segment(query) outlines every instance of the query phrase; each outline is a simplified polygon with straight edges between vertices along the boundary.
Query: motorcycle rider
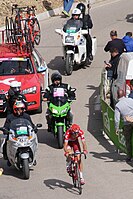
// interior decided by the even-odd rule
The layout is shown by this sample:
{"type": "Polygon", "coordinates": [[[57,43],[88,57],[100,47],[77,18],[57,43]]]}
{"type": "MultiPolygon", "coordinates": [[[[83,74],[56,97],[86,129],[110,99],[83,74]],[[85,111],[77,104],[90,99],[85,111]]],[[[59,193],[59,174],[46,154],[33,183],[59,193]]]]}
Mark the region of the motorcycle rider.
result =
{"type": "MultiPolygon", "coordinates": [[[[80,19],[82,20],[83,24],[82,30],[83,29],[88,30],[88,34],[84,35],[86,39],[87,55],[87,59],[86,63],[89,64],[89,60],[91,61],[93,60],[92,49],[92,41],[91,37],[89,33],[89,29],[92,29],[93,25],[91,17],[89,13],[89,11],[88,14],[84,14],[86,13],[86,7],[83,3],[79,3],[76,7],[77,8],[81,11],[80,19]]],[[[88,11],[90,10],[90,7],[88,3],[87,8],[88,6],[88,11]]]]}
{"type": "Polygon", "coordinates": [[[67,22],[64,27],[64,30],[68,23],[71,27],[72,26],[75,25],[79,27],[79,29],[83,27],[83,23],[80,18],[81,13],[80,9],[76,8],[72,10],[72,16],[67,22]]]}
{"type": "Polygon", "coordinates": [[[21,82],[16,81],[12,81],[10,84],[10,89],[8,90],[7,101],[7,114],[13,113],[13,106],[16,100],[21,100],[25,105],[25,110],[27,110],[27,102],[26,98],[21,92],[21,82]]]}
{"type": "MultiPolygon", "coordinates": [[[[7,159],[8,161],[6,149],[7,145],[7,142],[9,138],[9,133],[8,134],[7,130],[9,131],[10,129],[10,125],[12,121],[18,118],[22,118],[26,119],[30,122],[32,127],[35,131],[36,133],[37,131],[37,129],[35,129],[35,126],[32,121],[30,115],[29,116],[26,112],[25,114],[25,105],[22,101],[18,101],[18,100],[14,103],[13,108],[13,113],[12,113],[8,115],[7,116],[6,120],[3,127],[5,128],[4,133],[6,136],[7,134],[7,137],[5,141],[5,144],[3,146],[3,153],[4,159],[7,159]]],[[[10,167],[9,161],[8,164],[10,167]]]]}
{"type": "MultiPolygon", "coordinates": [[[[57,88],[63,88],[64,90],[64,101],[70,100],[74,100],[75,98],[75,94],[72,90],[71,86],[69,84],[63,83],[62,82],[62,77],[60,73],[58,72],[54,72],[51,76],[51,78],[52,84],[47,87],[43,96],[43,101],[45,101],[54,102],[55,98],[54,97],[54,93],[56,92],[57,88]]],[[[48,132],[52,131],[51,130],[52,116],[49,110],[47,110],[46,115],[47,122],[48,126],[48,132]]],[[[73,116],[71,112],[72,111],[69,111],[67,117],[68,120],[70,125],[72,124],[73,116]]]]}
{"type": "MultiPolygon", "coordinates": [[[[68,130],[66,132],[64,142],[64,148],[65,154],[63,155],[65,155],[67,159],[66,158],[67,164],[67,172],[70,173],[71,171],[71,161],[70,156],[72,153],[72,149],[75,152],[81,152],[80,142],[79,142],[78,138],[80,138],[82,143],[83,151],[85,155],[88,153],[85,139],[84,134],[84,133],[80,128],[80,126],[76,124],[72,124],[68,130]]],[[[81,183],[82,185],[86,183],[85,182],[84,180],[82,170],[83,172],[83,167],[81,159],[81,155],[78,155],[79,166],[80,170],[81,183]]]]}

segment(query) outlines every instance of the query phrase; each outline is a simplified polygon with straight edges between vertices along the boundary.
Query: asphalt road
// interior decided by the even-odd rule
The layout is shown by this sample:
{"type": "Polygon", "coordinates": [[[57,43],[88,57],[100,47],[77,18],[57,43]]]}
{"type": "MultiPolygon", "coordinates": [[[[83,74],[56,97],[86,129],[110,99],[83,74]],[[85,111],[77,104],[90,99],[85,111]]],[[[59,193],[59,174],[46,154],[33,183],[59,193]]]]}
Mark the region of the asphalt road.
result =
{"type": "MultiPolygon", "coordinates": [[[[84,175],[86,182],[83,188],[83,194],[79,196],[76,189],[73,188],[71,179],[67,174],[65,168],[65,158],[63,155],[63,150],[58,150],[56,140],[51,133],[48,133],[45,118],[46,103],[44,103],[44,109],[42,114],[35,115],[31,115],[35,123],[41,122],[43,124],[43,128],[38,131],[39,147],[37,157],[37,165],[33,169],[29,180],[23,180],[20,173],[15,168],[6,166],[6,161],[0,158],[0,167],[4,167],[4,174],[0,178],[0,199],[41,199],[45,198],[50,199],[55,198],[74,199],[79,197],[85,199],[110,199],[115,198],[123,199],[125,198],[132,199],[133,170],[132,165],[126,164],[124,160],[125,156],[124,154],[117,154],[114,146],[109,143],[102,133],[102,119],[100,111],[97,111],[98,105],[97,98],[99,94],[100,74],[103,67],[103,61],[109,59],[109,54],[104,52],[103,48],[109,39],[109,31],[115,28],[118,32],[120,38],[128,31],[132,31],[133,15],[133,0],[114,0],[112,1],[107,1],[106,4],[102,3],[93,5],[91,11],[92,19],[93,17],[94,27],[92,31],[92,35],[97,37],[98,46],[96,55],[93,62],[90,67],[75,70],[71,76],[64,76],[64,63],[62,59],[61,39],[60,36],[55,34],[54,29],[57,28],[61,28],[66,19],[57,16],[40,22],[41,23],[42,35],[41,43],[38,49],[44,57],[49,67],[50,74],[56,70],[59,70],[63,76],[63,81],[68,83],[72,86],[77,88],[77,100],[72,104],[72,108],[74,116],[74,122],[78,123],[85,132],[86,139],[89,153],[87,159],[83,160],[84,164],[84,175]]],[[[5,119],[0,118],[0,125],[3,125],[5,119]]]]}

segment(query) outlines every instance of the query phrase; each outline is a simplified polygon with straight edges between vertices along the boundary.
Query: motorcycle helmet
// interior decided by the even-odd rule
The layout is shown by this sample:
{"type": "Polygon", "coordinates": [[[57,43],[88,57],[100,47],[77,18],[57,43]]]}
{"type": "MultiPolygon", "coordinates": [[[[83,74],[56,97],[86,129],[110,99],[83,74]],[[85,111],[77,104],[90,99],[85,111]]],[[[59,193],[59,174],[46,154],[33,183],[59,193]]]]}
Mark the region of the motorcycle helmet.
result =
{"type": "Polygon", "coordinates": [[[13,112],[17,115],[22,115],[25,110],[25,104],[21,101],[16,101],[13,106],[13,112]]]}
{"type": "Polygon", "coordinates": [[[75,124],[72,124],[71,128],[70,126],[71,132],[71,134],[77,134],[78,133],[80,129],[79,125],[75,124]]]}
{"type": "Polygon", "coordinates": [[[77,8],[81,11],[81,13],[83,16],[84,17],[86,9],[86,7],[83,3],[79,3],[76,7],[77,8]]]}
{"type": "Polygon", "coordinates": [[[76,8],[74,10],[73,8],[72,15],[73,16],[78,15],[80,17],[81,12],[80,9],[76,8]]]}
{"type": "Polygon", "coordinates": [[[14,92],[15,94],[20,93],[21,84],[22,83],[17,81],[13,81],[10,83],[10,87],[14,92]]]}
{"type": "Polygon", "coordinates": [[[51,80],[53,84],[55,80],[59,80],[61,84],[62,80],[62,77],[60,73],[58,72],[54,72],[51,76],[51,80]]]}

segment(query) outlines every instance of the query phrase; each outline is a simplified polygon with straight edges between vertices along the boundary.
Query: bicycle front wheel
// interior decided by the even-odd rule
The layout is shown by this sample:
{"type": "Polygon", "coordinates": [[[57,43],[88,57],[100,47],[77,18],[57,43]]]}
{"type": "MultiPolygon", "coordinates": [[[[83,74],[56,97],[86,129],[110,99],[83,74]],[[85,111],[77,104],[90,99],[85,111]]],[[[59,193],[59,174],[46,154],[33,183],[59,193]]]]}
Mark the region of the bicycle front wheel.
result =
{"type": "Polygon", "coordinates": [[[81,183],[80,172],[78,164],[76,164],[75,171],[75,176],[74,187],[77,187],[79,191],[79,194],[82,194],[82,188],[81,183]]]}

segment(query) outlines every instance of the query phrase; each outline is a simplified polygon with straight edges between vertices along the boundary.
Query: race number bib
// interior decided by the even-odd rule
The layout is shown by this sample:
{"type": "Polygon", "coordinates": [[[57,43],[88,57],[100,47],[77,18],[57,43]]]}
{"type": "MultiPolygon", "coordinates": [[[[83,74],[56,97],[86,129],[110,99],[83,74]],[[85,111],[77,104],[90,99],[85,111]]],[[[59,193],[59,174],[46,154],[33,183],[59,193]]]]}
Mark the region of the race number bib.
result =
{"type": "Polygon", "coordinates": [[[54,88],[53,97],[64,97],[64,89],[62,88],[54,88]]]}

